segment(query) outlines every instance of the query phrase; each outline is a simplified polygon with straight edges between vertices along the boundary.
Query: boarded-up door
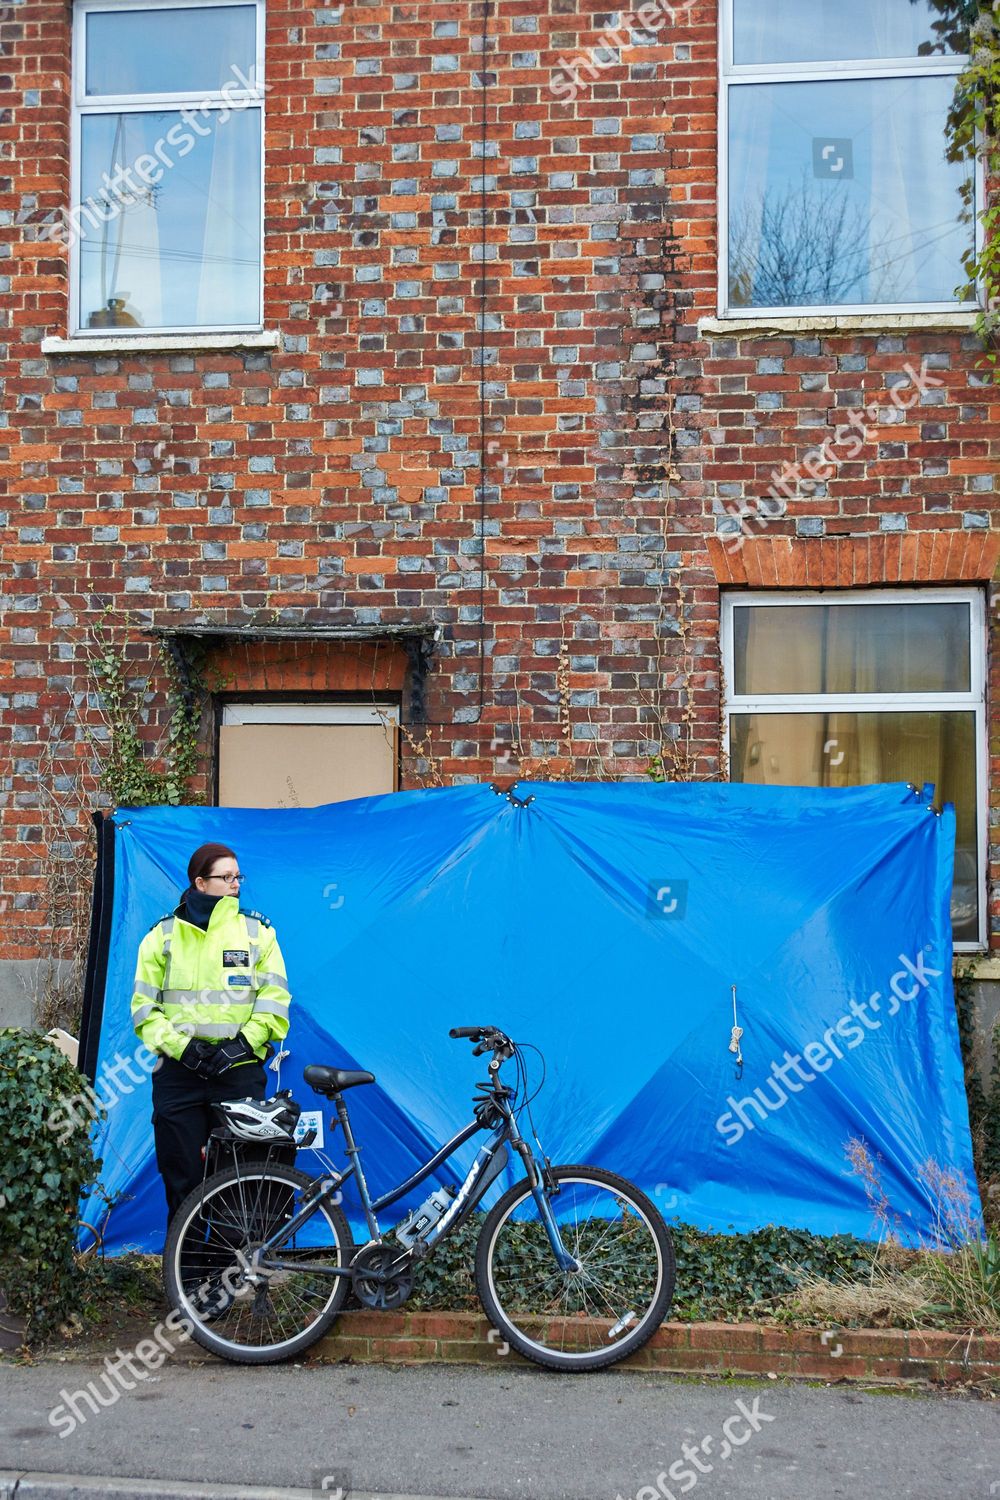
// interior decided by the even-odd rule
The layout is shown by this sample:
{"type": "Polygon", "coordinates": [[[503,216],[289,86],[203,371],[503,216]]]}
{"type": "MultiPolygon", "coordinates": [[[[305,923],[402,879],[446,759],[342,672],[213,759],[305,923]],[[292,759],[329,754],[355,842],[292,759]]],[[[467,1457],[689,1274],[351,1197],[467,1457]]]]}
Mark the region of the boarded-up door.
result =
{"type": "Polygon", "coordinates": [[[303,807],[394,791],[397,784],[398,708],[394,705],[243,703],[223,706],[219,734],[218,799],[219,806],[260,807],[303,807]]]}

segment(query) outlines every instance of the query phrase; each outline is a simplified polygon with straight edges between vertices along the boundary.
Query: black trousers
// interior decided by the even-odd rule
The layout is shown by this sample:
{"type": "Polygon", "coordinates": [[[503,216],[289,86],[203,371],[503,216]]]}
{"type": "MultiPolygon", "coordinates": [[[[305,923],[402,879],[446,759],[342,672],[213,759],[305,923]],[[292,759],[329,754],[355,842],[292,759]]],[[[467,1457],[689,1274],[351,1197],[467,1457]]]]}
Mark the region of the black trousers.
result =
{"type": "Polygon", "coordinates": [[[174,1059],[165,1057],[152,1076],[153,1124],[157,1165],[164,1182],[169,1220],[188,1193],[201,1184],[204,1164],[200,1153],[210,1134],[221,1122],[211,1106],[215,1103],[247,1097],[263,1098],[266,1093],[266,1079],[263,1063],[240,1064],[215,1079],[205,1080],[174,1059]]]}

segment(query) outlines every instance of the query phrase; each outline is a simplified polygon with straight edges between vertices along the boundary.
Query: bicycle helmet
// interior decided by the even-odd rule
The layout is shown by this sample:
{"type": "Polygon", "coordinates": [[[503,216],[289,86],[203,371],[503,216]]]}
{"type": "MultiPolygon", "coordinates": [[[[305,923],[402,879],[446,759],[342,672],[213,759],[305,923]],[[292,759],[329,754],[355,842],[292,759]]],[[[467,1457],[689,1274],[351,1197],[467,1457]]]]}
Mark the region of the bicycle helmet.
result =
{"type": "Polygon", "coordinates": [[[215,1107],[234,1135],[241,1139],[251,1141],[292,1140],[302,1108],[285,1090],[263,1101],[251,1098],[219,1102],[215,1107]]]}

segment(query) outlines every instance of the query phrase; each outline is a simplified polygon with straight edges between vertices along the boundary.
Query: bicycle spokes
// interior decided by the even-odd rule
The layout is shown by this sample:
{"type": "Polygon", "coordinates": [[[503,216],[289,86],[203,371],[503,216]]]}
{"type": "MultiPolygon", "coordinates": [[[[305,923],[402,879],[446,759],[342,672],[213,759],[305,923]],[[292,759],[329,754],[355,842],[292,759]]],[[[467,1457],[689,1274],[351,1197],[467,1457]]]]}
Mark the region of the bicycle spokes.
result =
{"type": "Polygon", "coordinates": [[[565,1355],[567,1362],[612,1350],[622,1341],[634,1342],[641,1325],[649,1320],[663,1292],[666,1268],[658,1227],[636,1196],[591,1178],[566,1176],[562,1168],[558,1190],[547,1201],[564,1247],[577,1263],[576,1269],[561,1269],[528,1186],[501,1216],[489,1237],[489,1285],[504,1322],[520,1334],[532,1354],[536,1348],[565,1355]]]}
{"type": "Polygon", "coordinates": [[[303,1336],[327,1315],[340,1282],[315,1267],[342,1264],[338,1234],[329,1216],[321,1209],[300,1232],[291,1235],[282,1232],[301,1206],[302,1188],[297,1175],[283,1171],[269,1177],[245,1175],[208,1187],[199,1207],[188,1217],[178,1249],[176,1272],[184,1306],[198,1329],[210,1332],[213,1339],[246,1350],[276,1349],[303,1336]],[[261,1245],[270,1238],[276,1242],[265,1251],[261,1245]]]}

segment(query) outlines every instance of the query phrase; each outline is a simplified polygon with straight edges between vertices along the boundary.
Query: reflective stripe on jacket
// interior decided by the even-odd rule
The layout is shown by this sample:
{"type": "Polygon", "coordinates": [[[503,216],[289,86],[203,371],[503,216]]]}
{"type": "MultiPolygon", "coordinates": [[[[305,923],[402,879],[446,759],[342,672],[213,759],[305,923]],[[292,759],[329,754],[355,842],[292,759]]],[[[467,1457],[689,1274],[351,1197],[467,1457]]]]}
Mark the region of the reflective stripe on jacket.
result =
{"type": "Polygon", "coordinates": [[[186,921],[178,911],[157,923],[140,944],[131,1008],[133,1027],[143,1043],[152,1051],[178,1059],[192,1037],[220,1041],[243,1033],[262,1061],[269,1041],[279,1042],[288,1032],[290,998],[283,960],[275,933],[267,923],[240,909],[237,897],[225,895],[215,904],[206,931],[186,921]]]}

